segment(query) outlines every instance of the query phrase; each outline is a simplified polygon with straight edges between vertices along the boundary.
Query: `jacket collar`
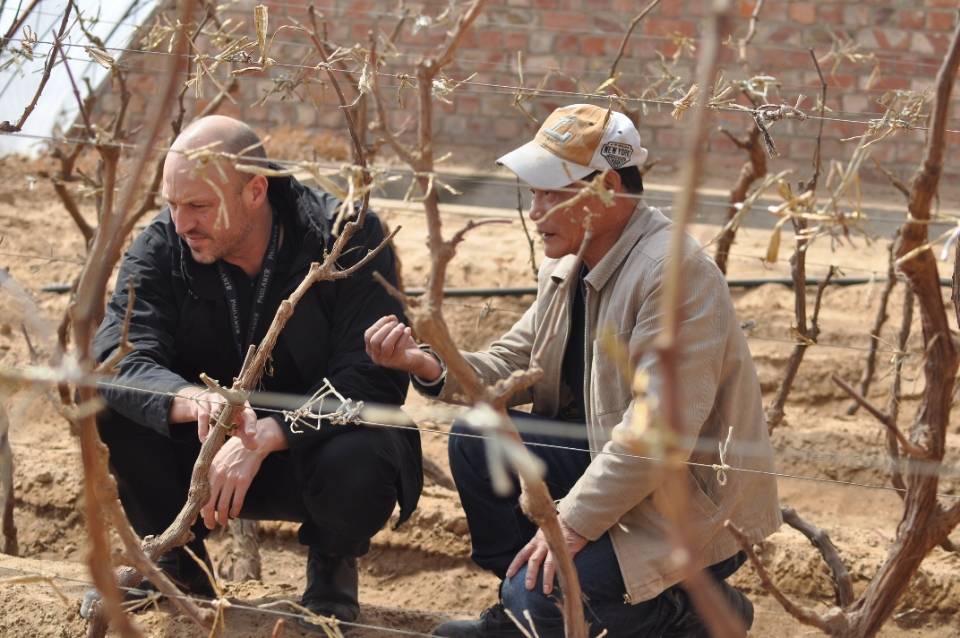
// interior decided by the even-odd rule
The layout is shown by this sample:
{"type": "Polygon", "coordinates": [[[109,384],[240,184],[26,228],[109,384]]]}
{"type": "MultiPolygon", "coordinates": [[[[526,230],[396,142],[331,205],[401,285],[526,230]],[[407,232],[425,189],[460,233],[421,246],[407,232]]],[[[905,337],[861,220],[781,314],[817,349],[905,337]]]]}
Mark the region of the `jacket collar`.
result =
{"type": "MultiPolygon", "coordinates": [[[[591,269],[583,280],[596,291],[600,291],[625,260],[639,240],[645,235],[650,216],[650,209],[640,200],[624,228],[620,237],[594,268],[591,269]]],[[[576,275],[579,271],[579,261],[575,255],[568,255],[559,259],[551,275],[552,279],[558,283],[562,282],[572,275],[576,275]]]]}
{"type": "MultiPolygon", "coordinates": [[[[274,214],[278,215],[288,230],[298,233],[301,244],[291,267],[291,272],[296,272],[308,266],[315,257],[322,254],[329,239],[332,216],[336,212],[335,199],[326,193],[318,193],[302,185],[294,177],[269,177],[268,195],[274,214]]],[[[195,294],[206,299],[223,298],[223,287],[216,264],[200,264],[193,259],[185,242],[175,235],[179,247],[181,272],[195,294]]],[[[279,170],[280,166],[270,165],[279,170]]]]}
{"type": "Polygon", "coordinates": [[[620,267],[631,252],[638,241],[645,235],[650,215],[647,207],[642,200],[638,200],[637,204],[622,232],[621,236],[595,267],[590,270],[584,280],[589,285],[596,291],[601,291],[610,278],[620,267]]]}

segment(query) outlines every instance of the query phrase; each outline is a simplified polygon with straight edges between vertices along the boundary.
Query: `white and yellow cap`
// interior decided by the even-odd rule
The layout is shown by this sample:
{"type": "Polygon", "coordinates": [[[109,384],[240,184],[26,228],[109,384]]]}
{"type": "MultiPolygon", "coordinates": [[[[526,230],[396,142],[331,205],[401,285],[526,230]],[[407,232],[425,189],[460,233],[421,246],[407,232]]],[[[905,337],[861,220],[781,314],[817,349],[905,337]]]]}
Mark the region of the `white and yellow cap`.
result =
{"type": "Polygon", "coordinates": [[[555,109],[546,119],[533,140],[499,158],[496,163],[507,167],[532,187],[546,190],[562,188],[596,171],[642,165],[649,153],[642,147],[639,133],[630,119],[624,114],[594,105],[576,104],[555,109]]]}

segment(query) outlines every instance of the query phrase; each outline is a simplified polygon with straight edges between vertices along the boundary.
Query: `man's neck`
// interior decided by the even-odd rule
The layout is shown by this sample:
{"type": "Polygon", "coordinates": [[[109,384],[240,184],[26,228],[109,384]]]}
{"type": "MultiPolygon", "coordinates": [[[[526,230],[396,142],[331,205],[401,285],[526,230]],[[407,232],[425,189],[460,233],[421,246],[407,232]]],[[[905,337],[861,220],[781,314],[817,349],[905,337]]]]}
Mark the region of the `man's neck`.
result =
{"type": "Polygon", "coordinates": [[[230,256],[225,256],[223,260],[242,269],[248,277],[253,278],[261,272],[272,232],[273,216],[272,209],[268,206],[256,218],[257,220],[240,246],[230,256]]]}
{"type": "Polygon", "coordinates": [[[605,225],[603,230],[595,230],[583,254],[583,261],[591,271],[612,248],[620,238],[625,228],[632,217],[635,205],[627,205],[619,204],[620,208],[616,212],[608,211],[616,215],[617,223],[609,226],[605,225]]]}

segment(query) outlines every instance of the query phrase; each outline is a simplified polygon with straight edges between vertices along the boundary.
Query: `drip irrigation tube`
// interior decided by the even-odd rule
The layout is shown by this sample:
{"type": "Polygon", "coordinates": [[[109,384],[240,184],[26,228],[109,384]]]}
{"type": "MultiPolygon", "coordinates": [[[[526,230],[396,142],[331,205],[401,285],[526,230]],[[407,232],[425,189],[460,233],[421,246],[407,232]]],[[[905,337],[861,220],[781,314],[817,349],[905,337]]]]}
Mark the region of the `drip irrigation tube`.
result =
{"type": "MultiPolygon", "coordinates": [[[[537,287],[529,287],[491,288],[445,288],[444,297],[511,297],[531,295],[536,295],[537,287]]],[[[785,277],[779,278],[759,278],[731,279],[727,281],[729,287],[749,289],[768,284],[778,284],[793,287],[793,278],[785,277]]],[[[882,281],[881,279],[864,277],[851,277],[831,280],[830,286],[846,286],[867,284],[873,281],[882,281]]],[[[413,296],[422,296],[426,290],[420,288],[405,290],[406,294],[413,296]]],[[[816,286],[822,281],[818,279],[806,278],[806,286],[816,286]]],[[[941,278],[941,286],[948,287],[952,284],[951,279],[941,278]]]]}

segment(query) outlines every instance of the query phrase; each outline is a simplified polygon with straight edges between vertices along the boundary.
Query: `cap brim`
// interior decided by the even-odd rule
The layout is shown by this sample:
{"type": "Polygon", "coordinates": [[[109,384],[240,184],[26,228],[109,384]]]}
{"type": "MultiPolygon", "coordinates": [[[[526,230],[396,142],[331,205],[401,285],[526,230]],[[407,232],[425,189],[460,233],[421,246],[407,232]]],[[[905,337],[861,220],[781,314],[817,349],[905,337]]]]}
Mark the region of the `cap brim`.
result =
{"type": "Polygon", "coordinates": [[[571,163],[561,159],[545,149],[535,141],[531,141],[501,157],[496,162],[506,167],[512,171],[522,180],[534,188],[548,190],[562,188],[592,173],[596,169],[571,163]]]}

